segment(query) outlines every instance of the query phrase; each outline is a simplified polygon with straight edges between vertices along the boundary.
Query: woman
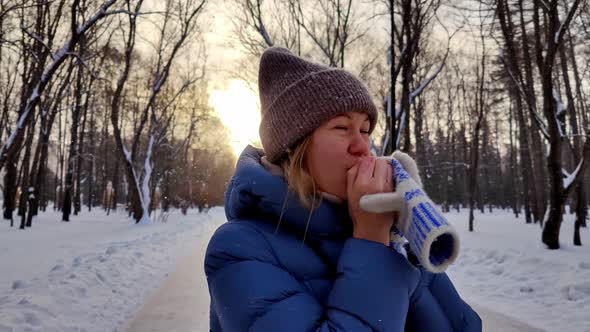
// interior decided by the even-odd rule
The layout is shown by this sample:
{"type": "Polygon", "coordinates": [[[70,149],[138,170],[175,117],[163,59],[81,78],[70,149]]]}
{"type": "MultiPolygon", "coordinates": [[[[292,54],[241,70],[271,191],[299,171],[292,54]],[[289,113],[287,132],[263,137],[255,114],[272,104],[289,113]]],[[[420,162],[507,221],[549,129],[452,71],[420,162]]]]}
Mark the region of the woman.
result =
{"type": "Polygon", "coordinates": [[[205,268],[211,298],[210,331],[481,331],[481,321],[477,314],[462,300],[445,274],[432,274],[410,263],[406,257],[389,247],[389,234],[395,218],[391,213],[375,214],[362,211],[359,207],[360,197],[366,194],[393,191],[392,168],[384,161],[375,159],[370,152],[369,137],[377,122],[377,111],[366,89],[358,79],[344,70],[329,68],[306,61],[281,48],[270,48],[262,54],[259,72],[259,88],[262,110],[260,133],[263,150],[247,147],[239,158],[236,171],[226,192],[225,209],[228,222],[219,227],[211,239],[206,253],[205,268]]]}

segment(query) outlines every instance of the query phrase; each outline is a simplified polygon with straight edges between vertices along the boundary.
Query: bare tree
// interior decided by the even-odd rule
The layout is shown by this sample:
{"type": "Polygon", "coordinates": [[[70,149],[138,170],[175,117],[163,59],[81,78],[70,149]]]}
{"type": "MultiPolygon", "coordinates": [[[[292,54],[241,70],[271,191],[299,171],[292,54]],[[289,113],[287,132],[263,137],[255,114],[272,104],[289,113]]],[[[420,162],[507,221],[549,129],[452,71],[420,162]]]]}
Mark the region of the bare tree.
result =
{"type": "Polygon", "coordinates": [[[363,25],[355,15],[352,0],[322,0],[315,2],[309,7],[300,0],[288,0],[291,13],[297,24],[305,33],[326,59],[329,65],[335,67],[344,67],[346,52],[349,46],[363,37],[369,29],[363,25]]]}
{"type": "MultiPolygon", "coordinates": [[[[6,143],[0,148],[0,171],[8,163],[14,162],[16,156],[22,144],[24,136],[24,130],[31,119],[44,91],[56,72],[69,56],[77,56],[72,51],[83,35],[100,20],[110,15],[118,13],[120,11],[108,11],[118,0],[109,0],[102,5],[93,16],[83,22],[79,22],[79,14],[78,12],[80,0],[74,0],[70,8],[71,13],[70,36],[56,52],[52,52],[51,46],[51,42],[46,42],[34,36],[31,36],[45,49],[44,53],[46,56],[51,55],[51,62],[46,67],[43,63],[38,67],[30,82],[30,88],[26,92],[22,109],[19,113],[18,121],[6,143]]],[[[60,19],[57,15],[53,21],[54,29],[54,34],[60,19]]]]}
{"type": "MultiPolygon", "coordinates": [[[[471,156],[469,166],[469,177],[468,181],[469,195],[469,230],[471,233],[474,229],[474,213],[476,192],[481,193],[478,189],[478,185],[477,180],[480,155],[479,149],[480,145],[479,137],[481,128],[488,110],[488,106],[486,100],[486,92],[484,87],[486,82],[486,66],[487,56],[486,41],[487,33],[484,27],[487,18],[480,11],[480,18],[479,37],[481,45],[481,57],[477,56],[480,60],[476,67],[475,75],[476,83],[476,91],[474,113],[475,121],[472,132],[471,151],[471,156]]],[[[482,8],[480,4],[480,10],[482,8]]]]}
{"type": "MultiPolygon", "coordinates": [[[[164,19],[160,29],[160,39],[156,65],[153,75],[151,90],[147,103],[141,112],[139,123],[133,138],[131,152],[125,147],[119,125],[120,98],[131,67],[131,59],[135,44],[136,14],[129,15],[129,28],[125,52],[125,63],[123,72],[120,76],[111,106],[111,120],[118,149],[125,167],[126,178],[129,184],[131,208],[135,222],[149,221],[150,193],[150,182],[152,174],[152,155],[154,144],[159,144],[167,129],[172,115],[167,113],[168,107],[162,108],[158,113],[156,100],[162,88],[168,79],[172,65],[178,52],[185,42],[195,31],[197,19],[207,1],[203,0],[195,4],[190,1],[167,1],[164,19]],[[136,170],[135,163],[138,157],[140,139],[148,119],[150,120],[147,136],[147,145],[141,173],[136,170]],[[178,37],[167,54],[168,30],[171,15],[177,15],[179,23],[178,37]]],[[[184,87],[179,90],[178,94],[183,93],[192,82],[185,82],[184,87]]],[[[137,4],[133,13],[138,13],[142,5],[142,0],[137,4]]]]}
{"type": "Polygon", "coordinates": [[[236,12],[232,13],[233,29],[233,33],[236,37],[237,41],[245,48],[247,53],[257,57],[262,53],[265,48],[275,46],[282,46],[301,54],[301,30],[294,17],[292,12],[288,10],[288,3],[285,1],[274,1],[266,2],[263,0],[241,0],[234,2],[236,12]]]}

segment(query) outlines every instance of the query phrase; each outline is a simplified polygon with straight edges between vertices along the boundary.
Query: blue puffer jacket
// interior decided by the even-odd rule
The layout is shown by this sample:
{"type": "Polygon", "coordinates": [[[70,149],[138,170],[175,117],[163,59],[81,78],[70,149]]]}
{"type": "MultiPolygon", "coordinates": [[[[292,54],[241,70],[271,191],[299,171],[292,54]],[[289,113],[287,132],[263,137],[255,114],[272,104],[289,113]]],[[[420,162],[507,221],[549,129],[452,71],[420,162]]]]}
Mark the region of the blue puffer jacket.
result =
{"type": "Polygon", "coordinates": [[[462,300],[446,274],[432,274],[411,264],[404,256],[380,243],[352,238],[352,225],[346,206],[325,201],[313,213],[308,223],[309,212],[301,206],[295,195],[289,194],[288,203],[283,208],[287,185],[283,177],[273,175],[260,164],[261,151],[248,146],[238,161],[237,168],[226,193],[225,209],[228,222],[219,227],[211,239],[205,256],[205,269],[211,298],[210,317],[210,331],[217,331],[424,331],[481,331],[481,321],[478,315],[462,300]],[[278,230],[277,225],[282,210],[284,210],[278,230]]]}

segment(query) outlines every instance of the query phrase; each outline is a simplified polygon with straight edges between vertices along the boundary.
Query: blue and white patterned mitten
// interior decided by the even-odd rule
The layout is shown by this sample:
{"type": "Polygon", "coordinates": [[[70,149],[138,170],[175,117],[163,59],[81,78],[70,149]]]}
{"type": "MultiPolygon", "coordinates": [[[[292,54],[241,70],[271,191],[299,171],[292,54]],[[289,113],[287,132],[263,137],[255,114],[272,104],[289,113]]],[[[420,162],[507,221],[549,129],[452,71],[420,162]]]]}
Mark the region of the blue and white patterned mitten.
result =
{"type": "Polygon", "coordinates": [[[460,243],[458,234],[454,228],[438,210],[435,205],[423,190],[416,164],[410,156],[397,150],[389,157],[383,157],[392,163],[394,178],[396,182],[396,192],[366,195],[360,198],[360,207],[367,212],[380,213],[398,211],[399,215],[398,223],[391,232],[391,246],[397,250],[403,243],[403,236],[407,239],[413,252],[417,257],[423,267],[431,272],[437,273],[444,272],[448,266],[454,262],[458,255],[460,243]]]}

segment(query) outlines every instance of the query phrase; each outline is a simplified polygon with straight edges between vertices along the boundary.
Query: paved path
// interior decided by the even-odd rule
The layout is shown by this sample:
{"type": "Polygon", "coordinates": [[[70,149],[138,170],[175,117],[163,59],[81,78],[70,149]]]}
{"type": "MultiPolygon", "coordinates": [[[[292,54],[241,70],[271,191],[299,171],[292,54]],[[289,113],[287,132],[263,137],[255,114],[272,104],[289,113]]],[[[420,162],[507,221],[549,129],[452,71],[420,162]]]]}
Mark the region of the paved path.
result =
{"type": "MultiPolygon", "coordinates": [[[[199,243],[199,247],[195,253],[181,260],[175,271],[168,275],[162,284],[147,300],[143,306],[121,331],[132,332],[177,332],[208,331],[209,296],[205,277],[203,271],[203,254],[205,250],[206,243],[199,243]]],[[[525,323],[517,321],[505,315],[490,310],[484,307],[473,305],[483,321],[483,331],[514,332],[518,331],[527,332],[541,332],[543,331],[532,327],[525,323]]]]}
{"type": "Polygon", "coordinates": [[[512,318],[500,313],[492,311],[484,307],[479,306],[472,304],[470,304],[475,311],[479,314],[483,322],[483,331],[497,332],[515,332],[519,331],[526,332],[543,332],[543,330],[538,329],[531,326],[523,322],[518,321],[512,318]]]}
{"type": "Polygon", "coordinates": [[[203,270],[203,249],[181,260],[175,271],[168,275],[161,285],[147,300],[131,320],[125,325],[121,331],[134,332],[200,332],[209,330],[209,296],[205,276],[203,270]]]}

